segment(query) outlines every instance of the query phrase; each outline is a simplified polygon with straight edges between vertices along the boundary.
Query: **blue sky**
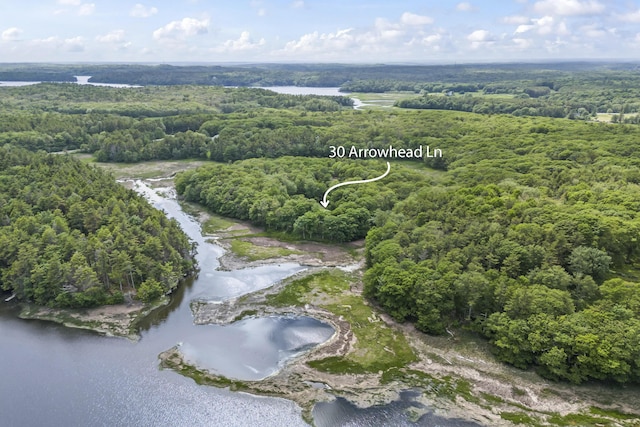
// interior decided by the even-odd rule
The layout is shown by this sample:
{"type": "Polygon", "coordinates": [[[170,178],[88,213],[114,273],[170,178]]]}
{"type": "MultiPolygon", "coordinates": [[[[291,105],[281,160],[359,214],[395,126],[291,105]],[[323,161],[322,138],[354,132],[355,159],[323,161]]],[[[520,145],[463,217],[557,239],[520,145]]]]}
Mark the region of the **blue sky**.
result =
{"type": "Polygon", "coordinates": [[[134,1],[112,0],[0,0],[0,62],[335,62],[384,63],[399,62],[432,63],[583,59],[640,59],[640,0],[480,0],[458,1],[364,0],[238,0],[232,1],[178,0],[169,1],[151,0],[134,1]]]}

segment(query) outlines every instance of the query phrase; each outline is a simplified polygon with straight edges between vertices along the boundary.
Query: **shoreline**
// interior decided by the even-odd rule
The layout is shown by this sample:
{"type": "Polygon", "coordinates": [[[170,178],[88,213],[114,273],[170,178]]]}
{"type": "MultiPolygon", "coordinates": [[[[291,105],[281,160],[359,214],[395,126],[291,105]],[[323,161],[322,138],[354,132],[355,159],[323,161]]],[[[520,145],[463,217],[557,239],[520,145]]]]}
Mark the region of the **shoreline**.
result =
{"type": "MultiPolygon", "coordinates": [[[[357,339],[349,322],[327,310],[313,305],[295,306],[273,306],[268,303],[269,296],[276,295],[293,282],[315,274],[326,269],[320,268],[311,268],[281,281],[269,288],[219,303],[193,302],[191,306],[195,324],[211,324],[225,325],[250,317],[260,317],[273,315],[292,316],[307,316],[331,325],[335,331],[331,338],[304,353],[286,361],[279,371],[261,380],[247,381],[224,377],[185,361],[179,347],[175,346],[159,355],[161,367],[174,370],[193,379],[199,383],[266,396],[281,397],[294,401],[301,407],[306,421],[312,420],[311,413],[317,402],[329,402],[341,397],[360,408],[389,404],[399,399],[402,392],[414,389],[415,385],[396,380],[383,381],[384,371],[352,374],[323,372],[308,365],[309,362],[336,357],[343,357],[354,351],[357,339]]],[[[469,412],[461,411],[457,400],[431,398],[422,395],[414,399],[425,407],[413,409],[415,418],[430,413],[441,416],[495,426],[511,426],[495,414],[475,412],[471,417],[469,412]]],[[[392,328],[397,327],[391,319],[383,315],[381,320],[392,328]]]]}
{"type": "MultiPolygon", "coordinates": [[[[308,269],[264,289],[219,303],[192,302],[191,307],[195,324],[229,324],[244,318],[274,315],[308,316],[331,325],[336,332],[330,339],[308,351],[287,361],[279,371],[262,380],[245,381],[224,377],[185,361],[178,346],[159,354],[161,368],[173,370],[193,379],[198,383],[266,396],[282,397],[294,401],[302,408],[304,420],[313,425],[312,410],[316,403],[331,401],[341,396],[360,408],[389,404],[398,399],[402,391],[420,389],[420,395],[414,400],[424,406],[415,410],[415,418],[430,413],[447,418],[475,422],[481,425],[501,426],[526,425],[587,425],[640,426],[640,415],[634,414],[640,406],[640,394],[598,384],[575,385],[549,382],[531,371],[522,371],[494,360],[477,336],[467,341],[464,331],[455,331],[455,337],[433,337],[419,332],[410,324],[399,324],[378,309],[372,309],[374,314],[384,326],[405,335],[418,360],[404,366],[392,368],[385,371],[362,373],[332,373],[309,367],[309,362],[330,358],[342,358],[359,350],[352,326],[343,317],[314,304],[277,305],[269,301],[269,297],[277,296],[291,284],[324,271],[339,269],[353,273],[350,295],[362,298],[361,279],[364,267],[362,258],[357,262],[327,262],[307,253],[301,258],[308,269]]],[[[249,261],[231,251],[227,244],[220,268],[241,268],[285,262],[293,262],[296,255],[249,261]]],[[[218,243],[230,241],[229,232],[222,231],[207,234],[218,243]]],[[[273,246],[272,239],[249,239],[253,244],[273,246]]],[[[205,213],[197,216],[202,225],[207,218],[205,213]]],[[[301,249],[294,244],[279,242],[295,249],[301,249]]]]}
{"type": "Polygon", "coordinates": [[[140,337],[137,328],[138,323],[154,311],[169,304],[170,296],[165,296],[156,301],[148,304],[137,302],[126,304],[109,305],[85,309],[61,309],[38,306],[22,302],[19,318],[29,320],[47,321],[60,324],[66,327],[91,331],[105,336],[126,338],[132,341],[137,341],[140,337]]]}
{"type": "MultiPolygon", "coordinates": [[[[275,374],[258,381],[241,381],[214,374],[185,361],[177,345],[159,354],[160,366],[191,378],[198,383],[259,395],[279,397],[294,401],[301,407],[305,421],[313,425],[312,410],[316,403],[342,397],[361,408],[382,405],[398,400],[401,392],[413,389],[421,391],[415,401],[427,407],[416,410],[416,416],[432,413],[446,418],[473,421],[483,425],[499,426],[530,425],[640,426],[640,386],[613,387],[595,383],[578,386],[547,381],[531,371],[522,371],[497,361],[491,355],[485,342],[463,330],[455,330],[451,337],[434,337],[419,332],[410,324],[399,324],[369,303],[362,295],[361,276],[364,270],[362,244],[351,246],[328,245],[310,242],[281,242],[242,222],[232,220],[233,226],[205,234],[227,250],[220,260],[220,269],[237,269],[288,262],[296,262],[309,268],[262,290],[216,304],[195,301],[190,304],[195,324],[228,324],[250,316],[285,315],[308,316],[331,325],[336,330],[329,340],[286,361],[275,374]],[[404,365],[367,373],[331,372],[312,367],[308,363],[334,357],[349,362],[351,354],[367,352],[367,341],[358,341],[353,325],[341,315],[321,307],[330,304],[346,307],[356,297],[372,312],[370,322],[405,338],[418,359],[404,365]],[[349,272],[350,288],[338,296],[326,293],[324,287],[312,288],[314,299],[311,303],[274,304],[268,297],[278,296],[289,286],[300,280],[337,269],[349,272]],[[252,260],[235,253],[231,245],[236,240],[257,247],[257,259],[252,260]],[[285,256],[270,256],[275,248],[292,252],[285,256]]],[[[170,296],[149,306],[139,302],[81,310],[61,310],[32,306],[24,306],[20,318],[53,321],[68,327],[91,330],[104,335],[139,339],[137,325],[154,310],[170,302],[170,296]]],[[[193,216],[203,225],[210,216],[200,207],[193,216]]],[[[160,186],[171,185],[170,181],[164,181],[160,186]]],[[[385,347],[385,351],[396,354],[385,347]]]]}

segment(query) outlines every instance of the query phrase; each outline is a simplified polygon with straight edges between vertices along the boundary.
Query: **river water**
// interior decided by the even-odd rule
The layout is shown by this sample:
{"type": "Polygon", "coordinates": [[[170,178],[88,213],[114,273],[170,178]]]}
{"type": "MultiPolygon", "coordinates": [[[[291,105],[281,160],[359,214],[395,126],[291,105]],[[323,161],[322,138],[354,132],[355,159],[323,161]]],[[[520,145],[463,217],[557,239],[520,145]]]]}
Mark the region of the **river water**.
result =
{"type": "MultiPolygon", "coordinates": [[[[143,87],[138,85],[120,84],[102,83],[98,83],[90,82],[89,80],[92,76],[74,76],[76,79],[76,83],[80,85],[85,85],[98,86],[118,88],[136,88],[143,87]]],[[[38,84],[43,83],[40,81],[0,81],[0,87],[6,86],[7,87],[13,87],[26,86],[38,84]]]]}
{"type": "MultiPolygon", "coordinates": [[[[140,341],[101,336],[88,331],[67,328],[50,322],[20,320],[16,318],[17,306],[0,302],[0,351],[2,355],[0,387],[0,426],[164,426],[175,425],[204,426],[302,426],[301,409],[289,400],[261,397],[200,385],[172,371],[158,369],[158,354],[178,344],[186,358],[208,369],[233,378],[251,380],[263,378],[278,370],[287,359],[328,339],[333,333],[332,327],[307,317],[271,317],[248,319],[229,325],[194,325],[189,303],[194,300],[220,301],[260,289],[301,271],[302,267],[295,264],[272,265],[229,272],[215,271],[223,251],[219,246],[206,242],[196,221],[185,214],[167,189],[156,191],[139,180],[135,185],[154,205],[178,220],[185,231],[198,245],[198,260],[201,270],[197,278],[187,280],[172,296],[171,303],[148,316],[140,327],[140,341]]],[[[317,426],[337,426],[416,425],[407,419],[407,408],[416,405],[405,397],[394,404],[362,410],[343,400],[317,405],[313,412],[317,426]]],[[[428,415],[417,421],[418,425],[465,426],[469,425],[428,415]]]]}
{"type": "MultiPolygon", "coordinates": [[[[339,87],[311,87],[289,86],[271,86],[267,87],[259,87],[262,89],[266,89],[280,94],[297,95],[309,95],[332,96],[349,96],[349,92],[341,92],[339,87]]],[[[354,109],[359,109],[366,105],[359,98],[352,97],[354,109]]]]}
{"type": "MultiPolygon", "coordinates": [[[[176,373],[159,369],[157,355],[178,344],[186,359],[202,367],[229,377],[245,380],[261,379],[275,372],[290,358],[328,339],[334,330],[327,325],[308,317],[269,317],[245,320],[229,325],[194,325],[189,305],[193,300],[220,301],[267,287],[302,270],[298,264],[281,264],[228,272],[216,271],[223,249],[203,239],[199,224],[181,210],[175,199],[138,181],[135,187],[157,207],[179,221],[183,229],[198,245],[198,260],[201,270],[197,279],[188,279],[172,296],[171,303],[148,316],[140,327],[141,339],[134,343],[124,339],[99,336],[91,332],[68,328],[52,323],[17,319],[17,306],[0,302],[0,353],[2,357],[0,384],[0,425],[15,426],[121,426],[156,426],[178,425],[201,426],[304,426],[299,407],[287,400],[261,397],[198,385],[176,373]]],[[[476,424],[436,417],[430,412],[415,423],[409,420],[406,410],[418,406],[407,393],[398,402],[368,409],[359,409],[343,399],[317,405],[312,413],[317,426],[375,426],[382,425],[467,426],[476,424]]],[[[349,96],[336,88],[305,87],[264,87],[277,93],[300,95],[349,96]]],[[[76,76],[78,84],[115,87],[136,87],[131,85],[90,83],[89,76],[76,76]]],[[[40,82],[0,82],[0,86],[25,86],[40,82]]],[[[356,98],[352,98],[356,109],[366,105],[356,98]]]]}
{"type": "Polygon", "coordinates": [[[10,426],[76,426],[125,425],[129,426],[176,425],[273,426],[304,425],[299,407],[287,400],[258,397],[195,384],[192,380],[170,371],[158,369],[158,354],[179,343],[187,356],[222,374],[241,379],[258,379],[273,373],[286,358],[325,340],[333,334],[333,328],[313,319],[277,317],[249,319],[226,326],[211,325],[195,326],[188,303],[195,299],[222,300],[268,286],[301,270],[297,264],[285,264],[228,272],[215,271],[222,248],[204,241],[198,223],[184,213],[174,199],[163,197],[141,182],[138,189],[169,216],[177,219],[190,237],[198,243],[198,259],[201,271],[197,280],[188,280],[173,297],[170,305],[157,311],[142,325],[141,338],[138,342],[100,336],[87,331],[69,329],[52,323],[15,319],[16,308],[3,302],[0,308],[0,329],[2,361],[0,396],[0,424],[10,426]]]}

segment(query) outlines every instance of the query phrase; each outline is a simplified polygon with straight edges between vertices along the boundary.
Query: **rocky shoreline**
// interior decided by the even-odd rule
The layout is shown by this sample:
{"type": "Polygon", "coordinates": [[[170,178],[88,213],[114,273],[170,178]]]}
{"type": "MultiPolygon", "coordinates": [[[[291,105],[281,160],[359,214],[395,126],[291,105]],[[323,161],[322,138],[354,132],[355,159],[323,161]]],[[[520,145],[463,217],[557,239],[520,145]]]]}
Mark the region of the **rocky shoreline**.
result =
{"type": "Polygon", "coordinates": [[[102,335],[109,336],[123,337],[135,341],[139,339],[139,335],[136,329],[138,323],[153,311],[169,303],[171,299],[167,296],[151,304],[145,304],[137,301],[127,304],[108,305],[89,309],[58,309],[27,304],[23,304],[22,309],[18,317],[24,319],[49,321],[61,324],[67,327],[92,331],[102,335]]]}
{"type": "MultiPolygon", "coordinates": [[[[175,370],[201,383],[260,395],[280,397],[295,401],[302,409],[306,420],[312,424],[311,411],[316,403],[342,397],[362,408],[390,403],[398,399],[401,392],[415,387],[421,391],[416,401],[424,405],[421,409],[411,408],[415,419],[428,412],[443,416],[490,426],[537,425],[582,425],[580,420],[591,423],[586,425],[639,426],[640,420],[632,415],[640,405],[640,397],[629,391],[612,400],[610,391],[600,389],[598,385],[576,386],[548,382],[531,372],[522,371],[495,361],[485,349],[464,349],[458,337],[430,337],[418,331],[410,324],[400,325],[384,314],[376,314],[386,326],[402,332],[418,356],[418,360],[390,374],[384,371],[352,374],[344,373],[334,374],[309,367],[309,362],[330,358],[341,358],[356,350],[357,339],[350,324],[340,316],[314,304],[280,306],[271,304],[268,297],[278,294],[293,282],[330,268],[341,268],[356,272],[356,277],[361,277],[363,265],[327,261],[306,252],[305,257],[295,256],[310,268],[265,289],[220,303],[192,302],[191,307],[196,324],[229,324],[247,317],[278,315],[309,316],[331,325],[336,332],[328,341],[289,361],[276,373],[260,381],[242,381],[226,378],[199,368],[185,361],[179,347],[170,348],[159,356],[162,367],[175,370]],[[591,415],[595,407],[598,415],[591,415]]],[[[224,256],[227,269],[294,261],[294,256],[249,262],[228,251],[224,256]]],[[[361,297],[361,290],[357,286],[349,293],[361,297]]]]}

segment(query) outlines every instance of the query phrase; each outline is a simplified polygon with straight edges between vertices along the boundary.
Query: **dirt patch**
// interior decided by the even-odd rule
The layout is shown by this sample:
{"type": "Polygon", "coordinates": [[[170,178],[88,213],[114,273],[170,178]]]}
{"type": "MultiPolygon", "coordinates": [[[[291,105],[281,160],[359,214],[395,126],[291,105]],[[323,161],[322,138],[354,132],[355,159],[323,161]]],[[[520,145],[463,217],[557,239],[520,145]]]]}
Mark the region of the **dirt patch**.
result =
{"type": "Polygon", "coordinates": [[[199,160],[177,160],[173,161],[152,161],[128,164],[124,163],[106,163],[96,162],[92,164],[112,172],[116,179],[125,179],[123,178],[133,179],[169,178],[182,171],[193,169],[206,164],[212,164],[210,162],[199,160]]]}
{"type": "MultiPolygon", "coordinates": [[[[575,414],[590,416],[592,407],[605,408],[628,414],[636,413],[640,405],[640,394],[636,388],[626,390],[619,387],[599,385],[578,386],[547,381],[531,371],[523,371],[496,361],[488,351],[487,343],[463,331],[454,331],[452,336],[434,337],[423,334],[410,324],[399,324],[384,313],[377,312],[376,316],[388,327],[401,331],[418,357],[418,361],[396,370],[399,375],[390,381],[384,372],[361,374],[335,374],[319,371],[310,367],[307,362],[334,357],[344,357],[356,350],[356,341],[351,325],[341,317],[313,304],[321,303],[323,295],[317,295],[313,303],[302,306],[276,307],[269,305],[269,296],[280,293],[289,283],[320,271],[320,268],[311,268],[281,282],[270,288],[218,304],[192,303],[195,324],[227,324],[247,316],[288,315],[309,316],[330,324],[336,331],[331,339],[305,354],[291,361],[278,373],[261,381],[236,382],[237,389],[253,393],[284,397],[296,401],[308,415],[316,401],[330,401],[340,395],[360,407],[385,404],[397,399],[400,392],[415,387],[422,392],[416,401],[434,409],[435,414],[448,418],[459,418],[491,426],[513,426],[513,422],[502,418],[501,413],[524,413],[540,425],[558,425],[549,419],[575,414]],[[413,371],[419,375],[412,379],[413,371]]],[[[197,375],[203,382],[218,386],[228,380],[184,362],[178,347],[161,354],[162,365],[190,376],[197,375]],[[166,362],[167,357],[172,358],[173,363],[166,362]]],[[[606,425],[638,426],[639,417],[623,420],[598,416],[606,425]]],[[[361,287],[355,286],[347,293],[351,296],[360,295],[361,287]]]]}
{"type": "MultiPolygon", "coordinates": [[[[356,264],[361,261],[364,248],[364,240],[353,242],[343,245],[335,245],[304,241],[281,241],[275,238],[263,236],[264,230],[253,226],[248,223],[235,220],[225,219],[234,223],[230,227],[204,235],[224,248],[226,252],[220,259],[220,270],[228,271],[271,264],[286,263],[295,263],[305,266],[318,267],[322,266],[326,267],[347,266],[356,264]],[[257,248],[258,258],[263,255],[265,259],[253,259],[234,250],[233,240],[249,243],[257,248]],[[284,256],[278,255],[278,251],[269,251],[269,249],[282,249],[282,252],[292,252],[284,256]]],[[[212,216],[205,212],[199,212],[197,216],[200,223],[205,224],[212,216]]]]}

